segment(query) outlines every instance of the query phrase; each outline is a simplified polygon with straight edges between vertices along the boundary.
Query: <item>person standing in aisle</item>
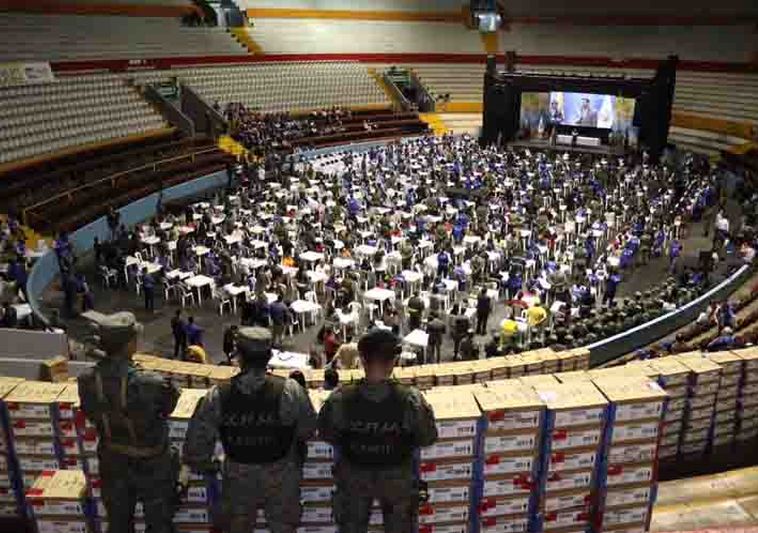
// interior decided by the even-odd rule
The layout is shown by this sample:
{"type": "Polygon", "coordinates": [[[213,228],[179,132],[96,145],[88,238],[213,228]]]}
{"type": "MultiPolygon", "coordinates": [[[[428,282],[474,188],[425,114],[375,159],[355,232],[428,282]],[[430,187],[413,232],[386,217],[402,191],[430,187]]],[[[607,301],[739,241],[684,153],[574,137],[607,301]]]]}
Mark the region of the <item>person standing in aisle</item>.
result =
{"type": "Polygon", "coordinates": [[[186,324],[182,318],[182,313],[181,309],[177,309],[174,316],[171,320],[171,328],[174,341],[174,359],[184,359],[187,348],[186,324]]]}
{"type": "Polygon", "coordinates": [[[418,488],[413,469],[413,455],[416,448],[432,445],[438,438],[433,411],[417,389],[389,380],[401,350],[399,338],[391,332],[377,328],[370,331],[357,343],[367,378],[355,384],[346,385],[332,393],[323,406],[319,418],[319,436],[337,447],[338,457],[334,472],[336,487],[333,503],[333,512],[340,533],[363,533],[367,531],[372,503],[375,499],[379,500],[383,513],[385,533],[406,533],[415,531],[418,509],[418,488]]]}
{"type": "Polygon", "coordinates": [[[248,533],[255,525],[258,508],[263,508],[270,533],[295,533],[301,517],[300,486],[302,475],[302,446],[316,428],[316,415],[307,393],[296,381],[267,374],[266,369],[272,354],[272,334],[267,328],[245,327],[238,330],[236,348],[242,371],[227,384],[213,387],[197,408],[189,424],[184,451],[184,461],[187,468],[204,474],[212,474],[217,470],[213,457],[216,441],[220,438],[226,459],[222,471],[221,529],[227,533],[248,533]]]}
{"type": "Polygon", "coordinates": [[[145,310],[148,311],[154,312],[155,308],[155,287],[156,283],[153,275],[149,273],[147,267],[143,268],[142,278],[145,306],[145,310]]]}
{"type": "Polygon", "coordinates": [[[487,292],[486,288],[482,288],[477,300],[476,315],[476,335],[486,335],[487,331],[487,325],[492,306],[492,302],[487,292]]]}
{"type": "Polygon", "coordinates": [[[172,533],[178,480],[178,457],[169,444],[167,418],[175,408],[179,395],[178,389],[160,375],[139,370],[132,361],[140,326],[132,313],[124,312],[111,315],[90,312],[83,314],[98,326],[98,350],[90,351],[90,355],[99,360],[95,367],[77,379],[82,412],[96,426],[99,438],[98,448],[99,472],[102,483],[102,498],[106,509],[110,533],[131,533],[136,503],[142,502],[147,530],[153,533],[172,533]]]}

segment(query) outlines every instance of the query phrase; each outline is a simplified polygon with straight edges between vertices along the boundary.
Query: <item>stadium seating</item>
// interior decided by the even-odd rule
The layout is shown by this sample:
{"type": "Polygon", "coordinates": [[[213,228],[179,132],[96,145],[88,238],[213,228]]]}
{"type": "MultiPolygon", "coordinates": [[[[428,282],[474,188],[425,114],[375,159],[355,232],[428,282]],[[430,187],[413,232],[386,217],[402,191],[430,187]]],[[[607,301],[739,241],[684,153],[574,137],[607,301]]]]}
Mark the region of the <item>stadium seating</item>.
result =
{"type": "Polygon", "coordinates": [[[254,26],[248,30],[252,39],[268,54],[300,54],[357,53],[385,54],[390,53],[482,54],[483,48],[479,33],[468,29],[461,23],[358,20],[295,19],[260,18],[255,20],[254,26]]]}
{"type": "Polygon", "coordinates": [[[221,67],[193,68],[137,74],[136,78],[139,83],[153,82],[173,76],[186,83],[210,103],[217,102],[223,107],[230,102],[240,102],[248,108],[271,112],[291,110],[303,110],[335,106],[350,107],[372,106],[389,107],[388,97],[371,76],[365,66],[356,62],[303,62],[264,63],[221,67]]]}
{"type": "Polygon", "coordinates": [[[85,60],[161,58],[161,57],[231,55],[247,56],[247,50],[221,27],[184,27],[178,19],[162,17],[140,17],[97,15],[57,15],[0,13],[0,62],[11,61],[62,61],[85,60]]]}
{"type": "Polygon", "coordinates": [[[52,82],[0,88],[0,164],[79,146],[142,133],[166,127],[165,121],[153,108],[142,99],[136,90],[117,76],[101,75],[87,75],[60,78],[52,82]]]}

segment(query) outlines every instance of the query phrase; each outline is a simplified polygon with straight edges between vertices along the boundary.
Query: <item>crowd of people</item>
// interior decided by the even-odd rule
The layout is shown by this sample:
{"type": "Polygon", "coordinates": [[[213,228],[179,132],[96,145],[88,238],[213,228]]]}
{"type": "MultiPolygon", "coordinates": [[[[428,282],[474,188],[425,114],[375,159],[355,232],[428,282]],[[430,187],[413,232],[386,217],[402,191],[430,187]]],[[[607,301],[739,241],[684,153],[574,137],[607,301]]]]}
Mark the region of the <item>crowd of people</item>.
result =
{"type": "MultiPolygon", "coordinates": [[[[127,259],[138,253],[158,268],[154,275],[141,263],[127,268],[148,295],[168,286],[193,293],[193,289],[165,276],[169,271],[204,275],[214,280],[214,298],[239,298],[240,324],[271,327],[276,345],[285,344],[285,333],[317,317],[316,339],[311,339],[311,366],[353,367],[358,364],[352,340],[366,328],[381,327],[406,336],[419,329],[428,335],[416,361],[439,361],[451,350],[454,360],[496,355],[544,346],[567,347],[589,344],[672,310],[699,295],[710,283],[711,266],[682,263],[683,244],[691,223],[714,211],[723,194],[720,173],[704,159],[690,154],[658,165],[634,156],[612,159],[586,154],[576,155],[482,148],[471,138],[447,136],[394,143],[385,147],[307,161],[292,157],[281,159],[275,168],[261,172],[245,165],[231,187],[208,202],[190,204],[180,212],[161,211],[155,219],[131,232],[116,223],[114,243],[98,244],[102,264],[121,273],[127,259]],[[664,280],[617,301],[617,288],[634,276],[635,269],[662,255],[668,260],[658,276],[664,280]],[[317,313],[299,311],[298,301],[316,304],[317,313]],[[222,294],[227,287],[242,287],[245,296],[222,294]]],[[[723,256],[734,243],[720,213],[715,220],[714,253],[723,256]]],[[[752,250],[751,239],[741,241],[752,250]]]]}
{"type": "Polygon", "coordinates": [[[264,113],[246,108],[242,103],[229,103],[224,110],[224,115],[229,124],[231,136],[258,157],[272,151],[289,151],[293,150],[292,142],[310,137],[316,137],[344,132],[343,121],[351,118],[352,114],[350,110],[337,107],[317,110],[303,116],[294,116],[287,112],[281,113],[264,113]]]}

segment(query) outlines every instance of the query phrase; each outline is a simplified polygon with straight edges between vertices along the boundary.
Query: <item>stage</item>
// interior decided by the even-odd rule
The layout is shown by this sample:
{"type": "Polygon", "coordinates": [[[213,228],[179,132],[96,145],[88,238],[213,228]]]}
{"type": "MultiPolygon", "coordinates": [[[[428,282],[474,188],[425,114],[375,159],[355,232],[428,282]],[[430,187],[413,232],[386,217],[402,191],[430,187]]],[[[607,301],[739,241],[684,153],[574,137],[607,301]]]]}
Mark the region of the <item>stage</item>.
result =
{"type": "Polygon", "coordinates": [[[562,153],[567,152],[572,153],[576,152],[612,156],[622,156],[631,150],[624,151],[623,146],[614,146],[603,144],[599,146],[573,146],[569,144],[552,144],[546,139],[531,138],[531,139],[513,141],[507,144],[510,147],[551,152],[555,151],[562,153]]]}

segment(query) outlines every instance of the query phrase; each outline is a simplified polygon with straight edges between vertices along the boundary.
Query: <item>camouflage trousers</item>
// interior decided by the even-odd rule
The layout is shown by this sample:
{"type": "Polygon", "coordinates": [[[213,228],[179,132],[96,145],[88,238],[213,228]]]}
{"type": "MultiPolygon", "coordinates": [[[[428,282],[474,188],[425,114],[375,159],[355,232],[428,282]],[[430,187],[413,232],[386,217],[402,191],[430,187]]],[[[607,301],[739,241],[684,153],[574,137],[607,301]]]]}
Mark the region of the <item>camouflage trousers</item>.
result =
{"type": "Polygon", "coordinates": [[[335,470],[336,491],[333,497],[333,510],[339,533],[365,533],[368,529],[373,501],[378,500],[382,513],[385,533],[407,533],[415,531],[418,514],[418,490],[410,466],[382,469],[368,469],[358,468],[343,461],[336,465],[335,470]]]}
{"type": "Polygon", "coordinates": [[[283,460],[265,465],[236,463],[227,460],[224,466],[223,475],[221,510],[223,531],[230,533],[249,533],[256,523],[258,509],[263,509],[268,529],[271,533],[295,533],[300,522],[301,513],[300,492],[300,484],[302,476],[301,466],[289,455],[283,460]]]}
{"type": "Polygon", "coordinates": [[[145,459],[137,459],[100,449],[99,454],[99,462],[102,497],[107,513],[109,533],[132,533],[134,529],[134,515],[136,503],[141,502],[143,507],[147,533],[171,533],[175,530],[172,522],[175,509],[176,497],[177,463],[175,455],[170,451],[156,457],[145,459]]]}

